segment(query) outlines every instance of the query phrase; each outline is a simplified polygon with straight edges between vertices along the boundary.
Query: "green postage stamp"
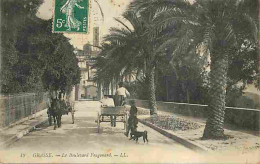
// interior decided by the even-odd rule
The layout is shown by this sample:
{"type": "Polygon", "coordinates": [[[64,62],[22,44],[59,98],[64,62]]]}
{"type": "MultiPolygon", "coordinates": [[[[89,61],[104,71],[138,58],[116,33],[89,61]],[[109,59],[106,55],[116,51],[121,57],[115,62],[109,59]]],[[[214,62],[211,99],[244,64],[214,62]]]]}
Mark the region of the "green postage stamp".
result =
{"type": "Polygon", "coordinates": [[[89,17],[88,19],[89,9],[89,0],[53,0],[55,1],[55,5],[53,23],[53,31],[56,32],[66,32],[83,33],[87,33],[88,31],[89,17]]]}

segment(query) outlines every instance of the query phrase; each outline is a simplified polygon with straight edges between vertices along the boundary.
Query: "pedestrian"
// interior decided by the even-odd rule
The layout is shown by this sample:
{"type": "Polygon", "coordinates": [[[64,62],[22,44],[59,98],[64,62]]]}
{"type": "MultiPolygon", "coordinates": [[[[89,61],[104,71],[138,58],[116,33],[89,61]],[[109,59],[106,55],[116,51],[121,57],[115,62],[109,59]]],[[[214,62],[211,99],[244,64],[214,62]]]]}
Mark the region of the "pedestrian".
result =
{"type": "Polygon", "coordinates": [[[122,106],[126,104],[125,100],[127,99],[125,98],[130,96],[130,94],[127,89],[123,86],[123,82],[121,82],[119,83],[119,87],[116,91],[116,94],[118,97],[117,101],[116,106],[122,106]]]}
{"type": "Polygon", "coordinates": [[[132,100],[129,102],[131,106],[130,110],[130,114],[128,120],[128,124],[125,135],[128,137],[130,129],[132,134],[133,131],[136,131],[138,122],[137,115],[137,109],[135,101],[136,100],[132,100]]]}
{"type": "MultiPolygon", "coordinates": [[[[116,90],[115,103],[116,106],[124,106],[126,104],[125,100],[127,99],[125,98],[130,96],[130,94],[127,90],[123,85],[123,82],[120,82],[119,84],[119,88],[116,90]]],[[[114,128],[116,125],[116,116],[114,115],[112,120],[114,128]]]]}

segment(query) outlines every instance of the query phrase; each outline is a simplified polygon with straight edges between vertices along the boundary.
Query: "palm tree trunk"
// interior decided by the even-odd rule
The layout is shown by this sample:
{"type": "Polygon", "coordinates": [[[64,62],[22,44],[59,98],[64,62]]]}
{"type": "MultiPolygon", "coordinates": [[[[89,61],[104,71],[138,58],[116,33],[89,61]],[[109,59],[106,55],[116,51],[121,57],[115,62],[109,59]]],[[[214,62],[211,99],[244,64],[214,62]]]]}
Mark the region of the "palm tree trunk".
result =
{"type": "Polygon", "coordinates": [[[211,86],[210,93],[211,97],[210,98],[210,103],[208,107],[208,119],[204,130],[203,139],[220,139],[224,137],[224,128],[225,104],[226,90],[227,82],[227,78],[228,60],[227,56],[217,56],[215,55],[211,57],[212,65],[211,63],[210,82],[211,86]]]}
{"type": "Polygon", "coordinates": [[[149,85],[148,83],[149,93],[149,98],[148,102],[149,100],[150,115],[156,115],[157,113],[156,95],[155,94],[155,67],[154,67],[150,69],[149,68],[148,75],[148,81],[149,85]]]}

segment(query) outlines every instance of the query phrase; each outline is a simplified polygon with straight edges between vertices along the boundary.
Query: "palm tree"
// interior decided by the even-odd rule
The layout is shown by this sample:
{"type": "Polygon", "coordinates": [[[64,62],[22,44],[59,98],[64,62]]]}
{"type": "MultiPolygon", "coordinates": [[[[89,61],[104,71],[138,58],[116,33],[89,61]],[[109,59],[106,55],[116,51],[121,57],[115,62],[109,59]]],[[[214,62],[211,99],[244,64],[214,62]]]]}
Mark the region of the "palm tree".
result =
{"type": "Polygon", "coordinates": [[[151,114],[157,114],[156,109],[157,109],[156,104],[155,90],[154,77],[155,73],[156,57],[154,52],[155,46],[152,39],[148,39],[148,35],[144,35],[148,27],[149,29],[149,22],[143,20],[144,16],[148,17],[148,15],[138,15],[134,12],[128,11],[124,13],[123,17],[130,23],[132,27],[128,26],[120,20],[115,19],[122,24],[124,28],[111,28],[110,34],[105,37],[104,42],[109,44],[103,44],[104,49],[101,54],[103,53],[105,57],[106,62],[105,66],[100,67],[99,71],[99,77],[106,72],[111,69],[108,67],[113,67],[116,69],[112,69],[116,72],[117,76],[121,73],[122,74],[126,74],[134,70],[141,70],[145,73],[145,77],[149,79],[149,101],[151,112],[151,114]]]}
{"type": "MultiPolygon", "coordinates": [[[[130,30],[123,29],[117,28],[111,28],[110,30],[110,34],[105,37],[101,49],[102,50],[97,59],[96,68],[97,66],[96,80],[103,83],[108,82],[117,81],[117,82],[124,76],[132,72],[138,65],[138,63],[133,61],[134,53],[138,53],[137,50],[138,48],[134,41],[136,40],[135,36],[134,36],[130,30]],[[135,47],[135,49],[132,48],[135,47]]],[[[121,22],[121,21],[117,19],[117,21],[121,22]]]]}
{"type": "MultiPolygon", "coordinates": [[[[253,1],[225,0],[216,1],[204,1],[200,0],[195,4],[198,12],[198,21],[201,26],[199,29],[205,34],[201,38],[204,44],[208,49],[210,53],[211,61],[211,66],[210,79],[211,89],[210,93],[211,97],[211,100],[209,104],[209,114],[205,129],[204,131],[203,138],[212,138],[216,139],[224,137],[224,127],[225,105],[227,82],[227,74],[229,65],[229,61],[232,60],[232,56],[240,53],[241,48],[247,40],[254,44],[258,43],[257,42],[256,37],[256,33],[257,29],[255,24],[256,20],[249,15],[249,7],[249,3],[252,3],[253,1]]],[[[257,1],[254,1],[255,2],[257,5],[257,1]]]]}
{"type": "Polygon", "coordinates": [[[142,0],[132,2],[132,8],[139,11],[152,11],[157,12],[153,22],[155,22],[154,29],[149,32],[153,34],[158,31],[164,30],[165,28],[177,23],[181,24],[181,30],[179,30],[179,41],[174,43],[173,44],[173,56],[182,51],[184,52],[192,45],[201,46],[207,49],[212,61],[210,74],[211,100],[209,104],[209,113],[208,118],[204,132],[203,139],[212,138],[216,139],[224,137],[224,128],[223,130],[225,111],[225,102],[227,83],[227,72],[229,65],[229,61],[234,56],[240,52],[241,48],[246,41],[255,45],[257,41],[256,37],[257,31],[256,21],[257,19],[257,1],[243,0],[197,0],[194,5],[189,5],[186,1],[178,0],[152,0],[148,1],[142,0]]]}

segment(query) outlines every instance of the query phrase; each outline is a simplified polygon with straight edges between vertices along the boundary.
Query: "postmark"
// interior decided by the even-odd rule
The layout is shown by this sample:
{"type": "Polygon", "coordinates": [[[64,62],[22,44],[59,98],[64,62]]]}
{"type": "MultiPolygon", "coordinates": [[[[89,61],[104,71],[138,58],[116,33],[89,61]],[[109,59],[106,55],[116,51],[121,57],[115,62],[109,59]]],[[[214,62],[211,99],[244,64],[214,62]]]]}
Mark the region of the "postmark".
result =
{"type": "Polygon", "coordinates": [[[78,33],[88,33],[89,19],[88,14],[89,16],[89,0],[54,0],[54,7],[53,28],[53,32],[57,32],[78,33]]]}

